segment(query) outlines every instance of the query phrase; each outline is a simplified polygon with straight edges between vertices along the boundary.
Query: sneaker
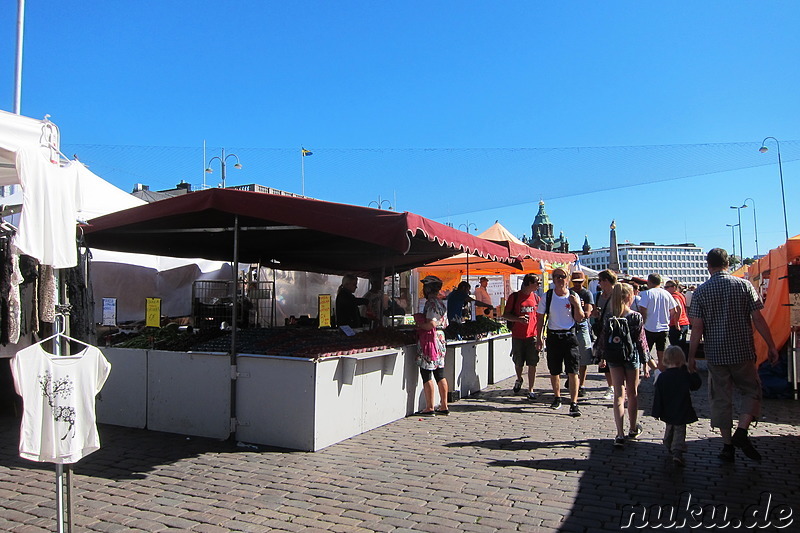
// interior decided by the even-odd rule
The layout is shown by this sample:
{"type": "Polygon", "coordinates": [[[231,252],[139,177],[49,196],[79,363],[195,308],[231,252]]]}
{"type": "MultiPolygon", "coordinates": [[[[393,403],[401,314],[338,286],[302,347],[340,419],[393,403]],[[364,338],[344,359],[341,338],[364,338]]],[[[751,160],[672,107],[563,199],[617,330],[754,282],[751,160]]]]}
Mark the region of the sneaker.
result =
{"type": "Polygon", "coordinates": [[[630,429],[629,433],[628,434],[628,439],[636,439],[642,434],[643,430],[641,423],[637,423],[635,427],[630,429]]]}
{"type": "Polygon", "coordinates": [[[616,448],[624,448],[625,438],[621,436],[617,436],[614,440],[613,446],[616,448]]]}
{"type": "Polygon", "coordinates": [[[585,397],[586,395],[586,391],[584,387],[580,387],[578,391],[578,397],[585,397]]]}
{"type": "Polygon", "coordinates": [[[569,414],[573,417],[577,417],[581,416],[581,412],[580,411],[577,403],[571,403],[569,410],[569,414]]]}
{"type": "Polygon", "coordinates": [[[533,392],[529,392],[527,396],[527,399],[530,401],[534,401],[536,400],[538,396],[537,393],[533,392]]]}
{"type": "Polygon", "coordinates": [[[659,375],[660,377],[661,372],[659,369],[655,369],[652,374],[653,378],[653,384],[655,384],[658,379],[659,375]]]}
{"type": "Polygon", "coordinates": [[[735,447],[731,444],[724,444],[722,452],[717,456],[721,461],[727,463],[733,463],[735,460],[735,447]]]}
{"type": "Polygon", "coordinates": [[[676,451],[676,452],[672,454],[672,458],[673,462],[676,466],[682,467],[685,466],[685,462],[683,457],[683,453],[679,451],[676,451]]]}
{"type": "Polygon", "coordinates": [[[735,431],[730,443],[736,447],[741,449],[746,456],[751,459],[757,461],[761,461],[761,454],[756,450],[748,436],[746,430],[740,428],[735,431]]]}
{"type": "Polygon", "coordinates": [[[605,392],[603,396],[604,401],[605,400],[609,400],[613,399],[614,395],[614,391],[613,387],[608,387],[605,392]]]}
{"type": "Polygon", "coordinates": [[[551,409],[558,409],[562,406],[562,402],[561,397],[555,397],[553,401],[550,406],[551,409]]]}
{"type": "Polygon", "coordinates": [[[517,395],[520,391],[523,383],[523,379],[517,379],[513,387],[513,393],[517,395]]]}

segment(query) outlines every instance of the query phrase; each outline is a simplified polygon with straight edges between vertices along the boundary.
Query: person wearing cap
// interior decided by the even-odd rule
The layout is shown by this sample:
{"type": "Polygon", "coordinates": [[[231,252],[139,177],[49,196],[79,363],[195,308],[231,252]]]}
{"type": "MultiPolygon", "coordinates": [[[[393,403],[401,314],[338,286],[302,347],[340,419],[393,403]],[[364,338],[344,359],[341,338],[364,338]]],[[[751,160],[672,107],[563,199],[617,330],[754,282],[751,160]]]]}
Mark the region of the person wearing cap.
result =
{"type": "Polygon", "coordinates": [[[424,408],[416,412],[414,415],[423,416],[448,415],[448,383],[444,375],[446,344],[444,329],[448,326],[447,309],[441,297],[442,280],[435,276],[427,276],[420,281],[423,286],[423,295],[426,300],[423,312],[414,315],[418,330],[417,357],[416,361],[420,369],[420,373],[423,383],[423,392],[426,404],[424,408]],[[440,403],[437,408],[434,403],[436,387],[439,390],[440,403]],[[432,383],[435,378],[436,384],[432,383]]]}
{"type": "Polygon", "coordinates": [[[586,394],[584,386],[588,369],[588,365],[592,363],[593,358],[589,319],[594,307],[594,299],[590,291],[584,287],[585,277],[584,273],[580,271],[576,271],[571,274],[572,289],[580,298],[585,317],[584,319],[576,324],[576,334],[578,341],[580,357],[580,362],[578,375],[579,381],[578,396],[583,398],[586,394]]]}
{"type": "Polygon", "coordinates": [[[532,401],[537,398],[534,387],[536,368],[540,358],[537,343],[537,310],[540,298],[536,293],[540,285],[539,277],[534,274],[526,274],[523,279],[521,289],[511,294],[507,301],[503,318],[511,324],[512,344],[512,360],[514,364],[517,378],[513,388],[514,395],[520,392],[523,384],[523,366],[528,365],[528,385],[527,400],[532,401]]]}
{"type": "Polygon", "coordinates": [[[479,280],[479,284],[475,291],[475,300],[489,305],[491,307],[484,307],[484,314],[488,315],[492,313],[493,307],[493,303],[491,297],[488,292],[487,288],[489,279],[486,277],[481,277],[479,280]]]}
{"type": "Polygon", "coordinates": [[[550,289],[540,301],[537,310],[537,348],[541,350],[545,342],[545,329],[547,333],[546,345],[547,349],[547,362],[552,387],[555,397],[550,407],[555,410],[562,406],[560,391],[560,374],[565,370],[568,377],[570,400],[569,414],[574,417],[581,415],[578,405],[578,373],[580,356],[575,329],[576,324],[585,319],[580,297],[568,288],[567,279],[569,275],[565,269],[559,267],[553,270],[554,289],[550,289]],[[545,328],[545,318],[547,318],[547,327],[545,328]]]}

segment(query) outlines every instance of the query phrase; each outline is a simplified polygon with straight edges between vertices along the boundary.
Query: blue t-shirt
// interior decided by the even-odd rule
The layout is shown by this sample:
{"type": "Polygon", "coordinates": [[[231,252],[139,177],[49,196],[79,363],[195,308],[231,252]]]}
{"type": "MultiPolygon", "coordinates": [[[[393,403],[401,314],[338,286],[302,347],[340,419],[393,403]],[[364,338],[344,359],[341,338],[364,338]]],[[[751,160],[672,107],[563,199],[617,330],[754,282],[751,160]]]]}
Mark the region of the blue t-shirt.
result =
{"type": "Polygon", "coordinates": [[[461,323],[464,321],[463,316],[463,309],[469,294],[463,291],[455,290],[447,297],[447,311],[448,321],[452,323],[461,323]]]}

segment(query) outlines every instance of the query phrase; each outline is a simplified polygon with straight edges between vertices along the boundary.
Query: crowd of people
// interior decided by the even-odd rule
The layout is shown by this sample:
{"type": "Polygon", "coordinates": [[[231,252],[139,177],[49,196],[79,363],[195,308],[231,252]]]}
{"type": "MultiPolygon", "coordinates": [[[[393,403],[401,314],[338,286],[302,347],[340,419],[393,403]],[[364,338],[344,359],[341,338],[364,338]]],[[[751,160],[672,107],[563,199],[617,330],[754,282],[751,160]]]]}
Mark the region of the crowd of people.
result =
{"type": "MultiPolygon", "coordinates": [[[[704,285],[684,291],[678,280],[664,280],[657,272],[649,275],[645,286],[619,278],[612,270],[599,272],[597,294],[588,290],[584,274],[556,267],[552,272],[553,287],[542,293],[539,275],[525,274],[520,289],[509,295],[502,316],[511,327],[512,357],[516,373],[513,392],[518,395],[525,385],[525,397],[536,402],[539,394],[535,386],[537,367],[543,356],[547,367],[552,395],[551,409],[563,407],[561,379],[565,372],[570,417],[581,416],[579,400],[587,396],[585,385],[589,366],[596,364],[608,383],[603,397],[611,401],[615,434],[612,443],[618,449],[644,432],[639,417],[638,391],[640,379],[654,378],[655,392],[651,415],[665,423],[663,443],[677,466],[685,465],[686,425],[698,420],[691,401],[691,392],[700,388],[696,360],[701,338],[708,368],[712,427],[719,429],[724,445],[718,457],[725,462],[734,462],[737,447],[750,459],[760,460],[760,455],[747,434],[750,423],[759,417],[762,393],[756,367],[753,328],[763,337],[769,349],[769,362],[776,363],[779,356],[769,329],[760,311],[764,305],[751,284],[727,273],[728,257],[726,250],[715,248],[707,254],[707,267],[711,277],[704,285]],[[735,433],[733,429],[733,400],[734,389],[744,398],[735,433]]],[[[447,414],[447,383],[443,374],[445,344],[421,340],[429,337],[420,334],[419,359],[427,405],[418,415],[447,414]],[[440,406],[434,407],[434,377],[440,393],[440,406]]],[[[442,331],[449,318],[462,318],[439,300],[442,282],[431,276],[422,281],[427,303],[417,322],[422,330],[442,331]]],[[[459,288],[468,298],[469,284],[459,288]]]]}
{"type": "MultiPolygon", "coordinates": [[[[567,404],[570,417],[581,416],[580,401],[587,396],[586,383],[589,367],[595,365],[606,381],[602,397],[612,402],[614,432],[613,447],[621,448],[644,432],[639,416],[639,380],[652,378],[656,387],[651,415],[665,423],[664,444],[677,466],[685,465],[686,425],[697,421],[690,394],[701,387],[696,361],[701,342],[708,369],[712,428],[718,428],[724,444],[718,458],[725,462],[734,462],[737,447],[750,459],[760,460],[760,455],[748,436],[749,425],[760,416],[762,392],[756,365],[753,329],[763,337],[769,349],[769,360],[773,365],[778,359],[778,352],[761,311],[763,304],[751,283],[728,274],[728,252],[715,247],[706,256],[710,279],[698,287],[683,288],[677,279],[664,279],[657,273],[650,274],[644,284],[619,278],[615,272],[606,269],[597,275],[596,292],[589,290],[585,274],[556,267],[551,274],[553,286],[544,292],[539,275],[525,274],[519,290],[509,295],[502,314],[511,332],[511,355],[516,373],[513,394],[523,393],[532,402],[540,397],[535,385],[538,363],[544,357],[552,394],[551,408],[556,410],[567,404]],[[733,428],[733,390],[743,397],[735,432],[733,428]],[[567,400],[562,397],[561,378],[566,373],[567,400]]],[[[425,406],[415,414],[421,416],[448,415],[448,384],[444,372],[446,345],[444,330],[449,323],[462,322],[471,304],[488,314],[496,311],[487,289],[489,279],[481,277],[473,298],[470,283],[463,281],[445,297],[439,277],[429,276],[421,280],[425,308],[414,315],[418,333],[418,364],[422,378],[425,406]],[[434,400],[438,388],[439,403],[434,400]]],[[[382,291],[383,279],[371,280],[371,290],[362,298],[356,297],[357,277],[348,275],[344,277],[335,302],[337,324],[358,327],[364,324],[358,306],[379,309],[390,305],[382,291]]]]}

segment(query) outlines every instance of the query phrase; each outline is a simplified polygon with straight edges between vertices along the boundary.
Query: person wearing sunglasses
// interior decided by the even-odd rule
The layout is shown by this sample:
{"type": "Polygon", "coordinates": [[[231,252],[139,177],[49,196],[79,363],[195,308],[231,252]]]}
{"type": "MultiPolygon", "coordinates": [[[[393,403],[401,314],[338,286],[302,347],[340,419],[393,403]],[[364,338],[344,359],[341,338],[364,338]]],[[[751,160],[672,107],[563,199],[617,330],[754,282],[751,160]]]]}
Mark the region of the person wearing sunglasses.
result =
{"type": "Polygon", "coordinates": [[[545,329],[546,333],[547,362],[552,387],[555,397],[550,407],[558,410],[562,404],[560,389],[560,375],[565,370],[568,377],[570,400],[569,414],[574,417],[581,415],[578,405],[578,374],[580,363],[579,346],[575,330],[576,324],[586,319],[579,295],[568,288],[567,271],[560,267],[553,270],[554,289],[550,289],[540,301],[537,310],[538,331],[537,338],[537,347],[540,351],[545,343],[545,329]]]}

